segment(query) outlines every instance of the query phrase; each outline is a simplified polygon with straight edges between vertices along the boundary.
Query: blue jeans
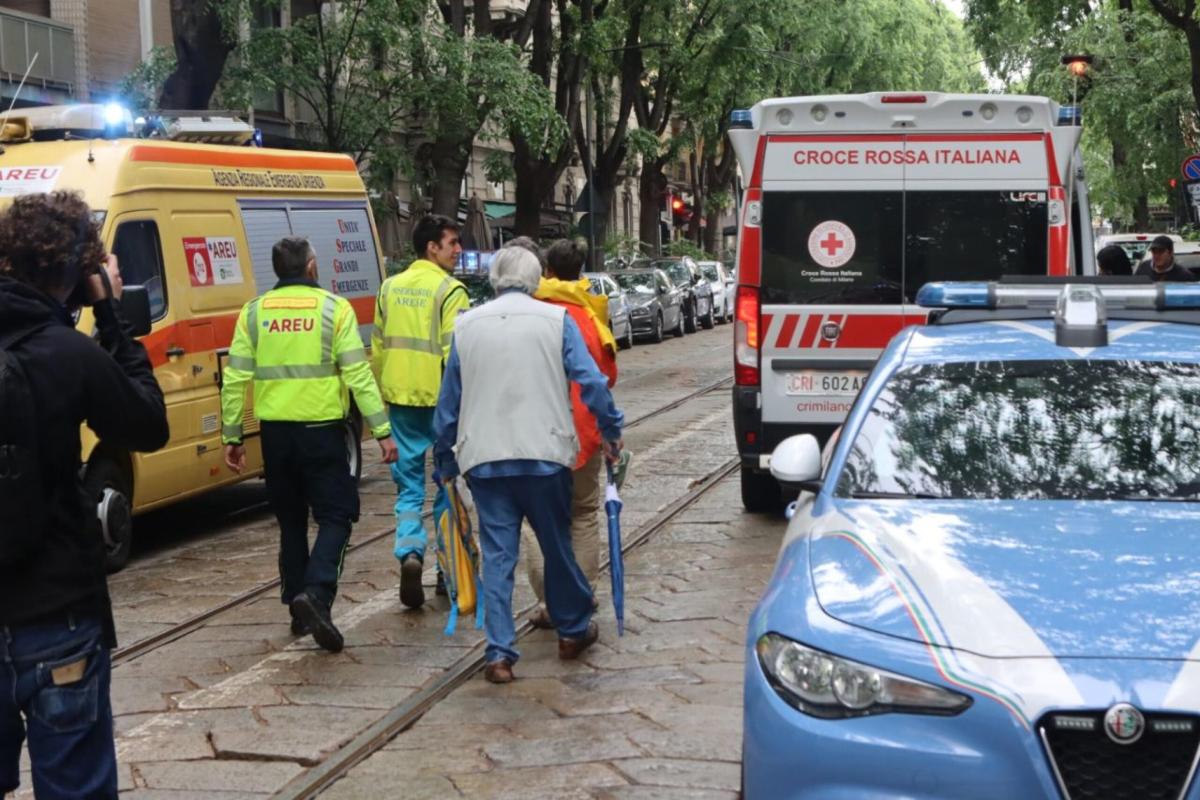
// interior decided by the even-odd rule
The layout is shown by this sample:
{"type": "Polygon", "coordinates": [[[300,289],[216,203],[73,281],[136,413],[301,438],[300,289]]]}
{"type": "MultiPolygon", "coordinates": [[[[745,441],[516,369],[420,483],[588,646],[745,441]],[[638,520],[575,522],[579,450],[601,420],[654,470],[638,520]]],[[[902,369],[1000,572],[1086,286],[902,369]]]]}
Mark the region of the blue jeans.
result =
{"type": "MultiPolygon", "coordinates": [[[[396,524],[394,554],[401,562],[409,553],[415,553],[424,561],[428,538],[422,519],[422,515],[426,494],[426,456],[433,443],[433,424],[434,408],[388,405],[388,411],[393,437],[396,441],[399,453],[397,461],[391,465],[391,473],[397,488],[397,499],[395,504],[396,524]]],[[[438,487],[434,499],[434,520],[438,519],[449,507],[444,490],[438,487]]]]}
{"type": "Polygon", "coordinates": [[[552,475],[480,478],[467,475],[479,518],[483,571],[484,616],[487,644],[485,658],[489,663],[503,659],[515,663],[520,656],[515,647],[515,633],[512,604],[514,573],[518,560],[522,520],[527,518],[536,535],[544,557],[545,591],[547,609],[560,637],[577,638],[585,634],[593,612],[592,589],[575,559],[571,544],[572,473],[564,468],[552,475]]]}
{"type": "Polygon", "coordinates": [[[109,697],[111,669],[109,651],[104,647],[101,621],[90,618],[63,616],[61,622],[0,628],[0,795],[16,789],[19,784],[19,762],[23,741],[28,737],[34,793],[39,800],[90,800],[117,797],[117,774],[112,713],[109,697]]]}

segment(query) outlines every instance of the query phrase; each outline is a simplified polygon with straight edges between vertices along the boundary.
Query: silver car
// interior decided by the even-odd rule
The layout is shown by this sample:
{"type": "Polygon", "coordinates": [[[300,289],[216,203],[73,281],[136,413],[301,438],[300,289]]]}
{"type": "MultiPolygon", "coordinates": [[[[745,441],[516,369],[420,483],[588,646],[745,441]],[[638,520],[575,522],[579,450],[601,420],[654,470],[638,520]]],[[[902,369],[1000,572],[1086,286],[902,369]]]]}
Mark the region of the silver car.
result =
{"type": "Polygon", "coordinates": [[[606,273],[584,273],[583,276],[589,280],[591,294],[608,297],[608,325],[620,348],[626,349],[634,345],[634,333],[630,306],[625,296],[625,292],[613,277],[606,273]]]}
{"type": "Polygon", "coordinates": [[[734,303],[736,292],[736,287],[732,274],[724,264],[716,261],[699,261],[697,264],[704,278],[709,281],[712,291],[714,317],[718,323],[732,322],[734,314],[734,303]]]}

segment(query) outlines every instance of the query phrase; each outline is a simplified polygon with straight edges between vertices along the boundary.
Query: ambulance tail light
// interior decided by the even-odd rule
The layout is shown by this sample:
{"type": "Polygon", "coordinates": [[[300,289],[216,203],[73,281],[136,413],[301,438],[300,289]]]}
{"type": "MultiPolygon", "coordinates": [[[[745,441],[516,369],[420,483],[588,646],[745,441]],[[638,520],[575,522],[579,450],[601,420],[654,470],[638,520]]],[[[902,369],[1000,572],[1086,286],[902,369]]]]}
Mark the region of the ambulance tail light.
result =
{"type": "Polygon", "coordinates": [[[758,386],[760,382],[759,352],[760,346],[760,325],[759,302],[760,296],[758,287],[738,285],[735,303],[735,323],[734,336],[735,358],[735,383],[739,386],[758,386]]]}
{"type": "Polygon", "coordinates": [[[1065,191],[1061,186],[1049,187],[1047,209],[1048,231],[1048,274],[1053,275],[1068,275],[1068,254],[1069,242],[1068,219],[1065,191]]]}
{"type": "Polygon", "coordinates": [[[923,94],[892,94],[890,95],[883,95],[880,99],[880,103],[891,104],[923,104],[927,102],[927,97],[923,94]]]}

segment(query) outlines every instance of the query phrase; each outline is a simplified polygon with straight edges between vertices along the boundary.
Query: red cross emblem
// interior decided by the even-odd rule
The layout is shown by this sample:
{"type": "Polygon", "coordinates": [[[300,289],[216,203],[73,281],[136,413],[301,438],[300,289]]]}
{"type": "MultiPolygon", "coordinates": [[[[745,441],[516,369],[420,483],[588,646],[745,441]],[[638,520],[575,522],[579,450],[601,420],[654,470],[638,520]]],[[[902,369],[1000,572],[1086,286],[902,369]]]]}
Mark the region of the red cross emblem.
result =
{"type": "Polygon", "coordinates": [[[843,240],[837,238],[834,232],[830,231],[827,237],[819,244],[831,257],[835,255],[838,250],[842,248],[845,244],[843,240]]]}

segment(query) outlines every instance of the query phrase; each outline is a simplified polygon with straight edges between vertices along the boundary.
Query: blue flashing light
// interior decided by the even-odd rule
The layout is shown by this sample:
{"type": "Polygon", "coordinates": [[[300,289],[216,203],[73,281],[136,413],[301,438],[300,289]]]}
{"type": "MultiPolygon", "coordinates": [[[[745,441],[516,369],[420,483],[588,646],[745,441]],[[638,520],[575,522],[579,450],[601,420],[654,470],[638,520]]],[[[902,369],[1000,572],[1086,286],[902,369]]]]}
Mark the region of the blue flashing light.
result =
{"type": "Polygon", "coordinates": [[[991,308],[992,300],[989,283],[985,282],[934,282],[925,284],[917,293],[916,300],[919,306],[931,308],[991,308]]]}
{"type": "Polygon", "coordinates": [[[1081,106],[1061,106],[1058,110],[1057,124],[1060,126],[1075,126],[1081,124],[1082,114],[1081,106]]]}
{"type": "Polygon", "coordinates": [[[730,112],[730,129],[753,129],[752,113],[750,109],[736,109],[730,112]]]}
{"type": "Polygon", "coordinates": [[[106,126],[118,126],[123,124],[126,120],[128,113],[126,109],[118,103],[114,102],[110,102],[104,106],[104,118],[106,126]]]}
{"type": "Polygon", "coordinates": [[[264,141],[262,129],[256,127],[250,141],[248,142],[251,146],[260,148],[264,146],[264,141]]]}
{"type": "Polygon", "coordinates": [[[1169,309],[1200,309],[1200,286],[1186,283],[1168,283],[1163,285],[1163,307],[1169,309]]]}

